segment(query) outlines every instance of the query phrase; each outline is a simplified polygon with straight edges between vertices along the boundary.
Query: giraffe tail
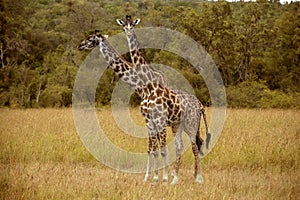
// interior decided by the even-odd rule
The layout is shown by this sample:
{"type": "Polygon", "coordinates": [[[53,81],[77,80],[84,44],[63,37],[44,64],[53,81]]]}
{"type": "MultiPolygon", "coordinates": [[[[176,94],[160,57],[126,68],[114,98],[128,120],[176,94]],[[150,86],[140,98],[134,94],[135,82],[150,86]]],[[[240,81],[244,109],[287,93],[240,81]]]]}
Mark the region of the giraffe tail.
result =
{"type": "Polygon", "coordinates": [[[206,145],[206,149],[209,149],[209,145],[211,138],[211,134],[209,133],[206,117],[205,110],[203,106],[202,107],[201,112],[203,116],[204,124],[205,122],[206,134],[206,142],[205,140],[206,145]]]}
{"type": "Polygon", "coordinates": [[[198,129],[196,136],[196,144],[200,153],[201,156],[205,155],[204,154],[202,150],[202,148],[203,140],[200,136],[199,130],[198,129]]]}

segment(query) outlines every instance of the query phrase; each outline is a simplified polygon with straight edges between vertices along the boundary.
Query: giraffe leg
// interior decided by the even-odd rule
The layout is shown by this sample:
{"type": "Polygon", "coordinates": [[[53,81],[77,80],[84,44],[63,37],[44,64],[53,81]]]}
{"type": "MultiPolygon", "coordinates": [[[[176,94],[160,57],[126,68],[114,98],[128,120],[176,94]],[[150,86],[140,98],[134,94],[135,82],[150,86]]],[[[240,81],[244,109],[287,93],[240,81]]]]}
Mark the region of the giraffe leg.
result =
{"type": "Polygon", "coordinates": [[[152,158],[152,156],[150,152],[148,150],[148,159],[146,173],[144,178],[144,182],[147,182],[149,180],[151,173],[152,158]]]}
{"type": "Polygon", "coordinates": [[[161,150],[162,159],[163,169],[163,182],[167,182],[168,180],[167,164],[168,161],[167,160],[168,158],[167,151],[166,147],[163,147],[161,150]]]}
{"type": "MultiPolygon", "coordinates": [[[[154,153],[155,148],[154,145],[155,147],[155,142],[157,142],[157,138],[154,136],[149,136],[148,141],[148,159],[146,172],[144,180],[144,182],[147,182],[149,180],[151,173],[152,159],[152,155],[156,155],[154,153]]],[[[155,156],[154,158],[154,163],[155,161],[155,156]]],[[[150,134],[150,131],[149,132],[150,134]]]]}
{"type": "MultiPolygon", "coordinates": [[[[202,150],[203,141],[201,137],[200,136],[199,130],[200,126],[201,114],[200,108],[198,103],[193,104],[196,106],[193,110],[192,108],[194,108],[191,106],[186,109],[187,115],[185,119],[184,125],[184,129],[187,134],[190,138],[192,146],[193,153],[195,158],[195,170],[194,175],[196,179],[196,182],[201,183],[203,182],[203,179],[201,175],[200,162],[200,154],[204,155],[203,151],[202,150]]],[[[196,98],[196,102],[198,101],[196,98]]]]}
{"type": "Polygon", "coordinates": [[[167,182],[168,180],[168,174],[166,168],[168,160],[167,161],[168,157],[166,146],[166,129],[164,128],[160,135],[160,139],[161,151],[162,160],[163,170],[163,182],[167,182]]]}
{"type": "Polygon", "coordinates": [[[180,164],[181,156],[183,150],[182,135],[181,136],[182,129],[177,127],[178,128],[172,127],[174,133],[175,130],[175,140],[176,154],[176,158],[175,169],[172,173],[173,179],[171,183],[172,185],[177,184],[178,180],[178,176],[180,164]]]}
{"type": "Polygon", "coordinates": [[[194,175],[196,179],[196,182],[200,184],[203,183],[203,179],[201,175],[201,168],[200,153],[199,149],[195,141],[194,140],[193,138],[192,141],[192,148],[195,159],[195,170],[194,175]]]}
{"type": "Polygon", "coordinates": [[[155,136],[153,138],[152,136],[153,148],[152,153],[154,157],[154,175],[153,180],[154,184],[156,182],[158,182],[158,145],[159,137],[155,136]]]}
{"type": "Polygon", "coordinates": [[[153,152],[154,158],[154,175],[153,180],[154,184],[156,182],[158,182],[158,151],[154,151],[156,152],[153,152]]]}

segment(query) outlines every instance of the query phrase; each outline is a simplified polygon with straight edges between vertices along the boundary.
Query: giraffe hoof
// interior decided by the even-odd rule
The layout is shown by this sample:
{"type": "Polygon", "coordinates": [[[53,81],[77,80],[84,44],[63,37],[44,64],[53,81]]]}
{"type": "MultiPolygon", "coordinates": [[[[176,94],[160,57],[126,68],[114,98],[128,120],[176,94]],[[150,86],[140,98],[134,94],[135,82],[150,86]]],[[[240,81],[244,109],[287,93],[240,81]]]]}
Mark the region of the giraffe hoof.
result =
{"type": "Polygon", "coordinates": [[[157,183],[158,181],[158,176],[155,176],[153,179],[153,183],[157,183]]]}
{"type": "Polygon", "coordinates": [[[164,177],[163,180],[164,183],[168,182],[168,177],[164,177]]]}
{"type": "Polygon", "coordinates": [[[146,174],[144,180],[142,181],[147,182],[149,180],[150,176],[149,174],[146,174]]]}
{"type": "Polygon", "coordinates": [[[178,177],[176,176],[174,176],[172,181],[171,184],[172,185],[176,185],[178,182],[178,177]]]}
{"type": "Polygon", "coordinates": [[[196,180],[196,181],[198,184],[202,184],[203,183],[203,179],[201,175],[197,175],[196,180]]]}

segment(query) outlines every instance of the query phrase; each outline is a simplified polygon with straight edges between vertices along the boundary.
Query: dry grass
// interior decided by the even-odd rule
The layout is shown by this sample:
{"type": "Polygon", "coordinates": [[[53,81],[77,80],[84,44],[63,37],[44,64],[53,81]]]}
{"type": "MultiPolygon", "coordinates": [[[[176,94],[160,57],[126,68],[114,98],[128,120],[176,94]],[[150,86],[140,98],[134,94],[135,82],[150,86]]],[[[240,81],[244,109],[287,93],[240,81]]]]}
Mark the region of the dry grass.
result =
{"type": "MultiPolygon", "coordinates": [[[[300,199],[300,110],[235,110],[229,109],[224,129],[218,143],[211,153],[202,160],[204,184],[198,185],[194,183],[193,172],[194,161],[191,151],[187,151],[183,156],[179,184],[175,186],[160,184],[155,185],[142,183],[143,174],[126,174],[115,171],[100,164],[87,152],[75,130],[72,115],[72,109],[59,109],[23,110],[1,109],[0,114],[0,199],[300,199]]],[[[131,151],[145,151],[147,146],[146,140],[138,139],[134,141],[114,126],[109,109],[101,109],[98,113],[99,120],[106,125],[107,132],[115,133],[107,136],[117,145],[131,151]]],[[[132,109],[131,114],[135,120],[142,124],[138,109],[132,109]]]]}

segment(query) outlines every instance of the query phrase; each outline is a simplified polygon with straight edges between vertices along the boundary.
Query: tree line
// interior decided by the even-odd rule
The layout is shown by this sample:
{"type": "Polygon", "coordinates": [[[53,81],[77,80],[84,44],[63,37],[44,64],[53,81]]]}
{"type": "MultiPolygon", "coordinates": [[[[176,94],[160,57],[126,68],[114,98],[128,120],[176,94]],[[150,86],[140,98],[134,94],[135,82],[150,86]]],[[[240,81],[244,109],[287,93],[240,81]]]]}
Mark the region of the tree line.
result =
{"type": "MultiPolygon", "coordinates": [[[[104,34],[112,35],[122,32],[122,28],[117,25],[115,20],[128,14],[135,18],[142,18],[139,27],[161,26],[184,33],[199,43],[211,56],[217,65],[223,79],[226,89],[228,106],[232,107],[287,108],[300,108],[300,2],[294,2],[287,4],[281,4],[277,1],[258,0],[254,2],[230,2],[220,1],[216,2],[204,1],[174,1],[154,0],[144,1],[72,0],[21,0],[17,1],[0,0],[0,107],[66,107],[72,105],[72,90],[77,71],[88,52],[77,52],[77,46],[87,35],[91,30],[100,29],[104,34]]],[[[165,51],[147,49],[143,50],[148,61],[168,65],[182,73],[193,87],[198,98],[207,106],[211,104],[208,91],[202,78],[185,60],[165,51]]],[[[112,91],[118,78],[114,76],[113,71],[107,70],[99,82],[95,100],[98,106],[109,104],[112,91]]],[[[131,98],[132,105],[138,105],[139,99],[134,94],[131,98]]]]}

